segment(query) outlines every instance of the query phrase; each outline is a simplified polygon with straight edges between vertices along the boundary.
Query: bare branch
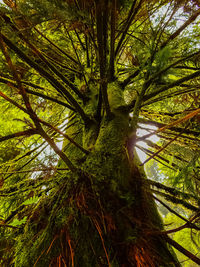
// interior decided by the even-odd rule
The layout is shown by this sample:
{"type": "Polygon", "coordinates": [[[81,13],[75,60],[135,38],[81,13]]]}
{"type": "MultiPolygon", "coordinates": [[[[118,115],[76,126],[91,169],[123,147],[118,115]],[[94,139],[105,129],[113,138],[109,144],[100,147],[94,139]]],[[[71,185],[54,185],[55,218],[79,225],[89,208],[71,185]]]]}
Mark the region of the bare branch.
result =
{"type": "Polygon", "coordinates": [[[175,241],[170,238],[166,235],[164,238],[167,242],[168,243],[179,251],[186,256],[191,260],[199,265],[200,265],[200,259],[198,258],[193,254],[187,250],[175,241]]]}
{"type": "Polygon", "coordinates": [[[174,39],[179,35],[180,35],[181,32],[196,19],[200,14],[200,9],[198,9],[184,24],[171,35],[170,36],[161,46],[161,49],[165,47],[170,41],[174,39]]]}
{"type": "Polygon", "coordinates": [[[136,4],[137,0],[134,0],[128,15],[126,22],[124,26],[124,28],[123,32],[119,41],[115,52],[115,56],[118,55],[119,52],[122,44],[124,41],[127,33],[135,17],[135,16],[137,13],[139,9],[140,8],[143,1],[144,0],[140,0],[140,1],[137,6],[136,8],[136,4]]]}
{"type": "Polygon", "coordinates": [[[62,132],[62,131],[48,123],[40,119],[40,122],[45,125],[52,129],[56,132],[60,134],[68,140],[82,151],[83,153],[88,154],[89,154],[89,151],[85,149],[80,145],[76,142],[70,137],[66,134],[62,132]]]}
{"type": "Polygon", "coordinates": [[[38,134],[37,129],[35,128],[31,129],[30,129],[23,131],[18,132],[11,134],[10,134],[6,136],[0,137],[0,142],[6,141],[10,139],[16,138],[17,137],[26,136],[28,137],[35,134],[38,134]]]}
{"type": "Polygon", "coordinates": [[[159,154],[161,153],[159,152],[161,152],[168,146],[173,142],[179,137],[182,135],[182,132],[177,135],[162,147],[153,154],[148,158],[141,164],[140,165],[142,166],[148,162],[148,161],[152,159],[159,154]]]}
{"type": "Polygon", "coordinates": [[[40,31],[35,27],[34,29],[45,39],[53,46],[60,52],[65,55],[65,56],[71,60],[76,64],[79,65],[79,63],[72,57],[63,50],[63,47],[62,49],[59,47],[52,41],[48,38],[40,31]]]}
{"type": "Polygon", "coordinates": [[[200,230],[200,228],[194,224],[190,221],[185,218],[181,215],[172,209],[162,201],[159,199],[154,195],[153,194],[153,198],[157,201],[159,202],[167,209],[181,219],[186,222],[186,224],[191,226],[191,228],[193,228],[197,230],[200,230]]]}
{"type": "MultiPolygon", "coordinates": [[[[200,71],[197,71],[193,73],[184,77],[173,82],[167,85],[163,86],[159,89],[154,91],[154,92],[151,93],[146,95],[143,100],[146,101],[155,96],[156,96],[161,93],[176,86],[178,86],[185,82],[200,76],[200,71]]],[[[144,105],[148,105],[148,102],[145,102],[144,105]]]]}
{"type": "Polygon", "coordinates": [[[73,105],[76,110],[80,115],[84,122],[87,123],[89,122],[89,118],[86,115],[81,107],[71,94],[67,91],[65,87],[58,81],[49,73],[36,63],[32,60],[23,52],[15,45],[4,35],[2,33],[2,37],[4,41],[8,46],[8,47],[12,50],[23,60],[37,71],[51,83],[52,85],[60,94],[65,96],[69,102],[73,105]]]}

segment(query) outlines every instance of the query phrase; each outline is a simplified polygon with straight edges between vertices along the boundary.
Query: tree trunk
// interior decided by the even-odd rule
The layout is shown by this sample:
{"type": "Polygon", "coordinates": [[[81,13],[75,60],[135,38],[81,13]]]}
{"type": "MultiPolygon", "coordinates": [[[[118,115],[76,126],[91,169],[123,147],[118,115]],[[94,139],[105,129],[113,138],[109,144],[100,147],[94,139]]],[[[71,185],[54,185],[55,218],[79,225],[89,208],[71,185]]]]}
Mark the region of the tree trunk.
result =
{"type": "MultiPolygon", "coordinates": [[[[129,137],[129,116],[127,112],[112,108],[112,118],[108,119],[104,117],[99,128],[92,124],[85,129],[82,138],[84,147],[92,152],[86,157],[80,154],[79,150],[68,143],[68,155],[73,161],[73,153],[78,161],[83,171],[81,182],[78,182],[78,191],[75,200],[78,211],[77,223],[70,232],[71,237],[74,242],[75,266],[118,266],[122,267],[141,266],[180,266],[172,250],[166,243],[160,234],[163,229],[162,220],[159,215],[151,193],[144,183],[146,176],[143,168],[139,166],[140,162],[135,153],[133,160],[130,154],[134,152],[127,147],[130,142],[129,137]]],[[[74,138],[72,129],[70,132],[74,138]]],[[[73,132],[78,132],[76,128],[73,132]]],[[[80,139],[80,135],[76,140],[80,139]]]]}
{"type": "MultiPolygon", "coordinates": [[[[35,266],[67,266],[77,267],[110,266],[116,267],[148,266],[180,266],[173,251],[167,244],[160,233],[164,228],[149,188],[144,183],[146,176],[144,170],[139,166],[140,162],[135,154],[132,158],[133,151],[126,145],[131,143],[129,139],[130,132],[129,114],[114,105],[111,105],[112,118],[103,117],[100,125],[93,123],[84,128],[77,117],[70,119],[66,133],[90,152],[87,156],[69,141],[65,141],[63,150],[80,171],[78,175],[66,173],[66,182],[61,183],[59,194],[54,194],[50,203],[46,203],[46,218],[40,219],[38,232],[44,230],[39,242],[37,256],[33,257],[35,266]]],[[[22,265],[19,261],[16,266],[33,266],[33,260],[30,255],[29,263],[22,265]]],[[[59,162],[59,167],[64,167],[63,163],[59,162]]]]}
{"type": "MultiPolygon", "coordinates": [[[[150,192],[144,183],[146,177],[143,169],[139,165],[140,163],[135,154],[134,160],[131,160],[130,152],[126,145],[129,143],[128,137],[129,119],[128,115],[118,111],[114,113],[114,117],[110,120],[105,119],[101,125],[99,133],[92,152],[84,163],[84,171],[90,175],[84,198],[86,202],[86,209],[84,212],[89,215],[93,231],[89,233],[96,255],[96,261],[101,266],[121,266],[125,267],[134,266],[180,266],[175,258],[173,253],[159,233],[163,228],[162,221],[159,215],[152,196],[150,192]],[[101,242],[101,247],[94,247],[101,242]]],[[[88,263],[88,266],[93,266],[93,264],[88,263]]]]}

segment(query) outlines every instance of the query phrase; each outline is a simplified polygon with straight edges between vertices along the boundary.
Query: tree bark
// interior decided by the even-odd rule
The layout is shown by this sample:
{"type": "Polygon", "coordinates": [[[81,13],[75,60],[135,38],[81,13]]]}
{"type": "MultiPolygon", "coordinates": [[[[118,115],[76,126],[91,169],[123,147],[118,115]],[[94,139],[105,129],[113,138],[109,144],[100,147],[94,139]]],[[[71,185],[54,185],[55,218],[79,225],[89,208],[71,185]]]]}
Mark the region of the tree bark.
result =
{"type": "MultiPolygon", "coordinates": [[[[117,107],[112,109],[113,119],[103,118],[100,127],[93,125],[84,130],[82,136],[83,146],[92,152],[88,156],[82,155],[82,160],[79,156],[79,167],[81,166],[83,173],[82,179],[77,186],[80,188],[77,206],[79,213],[79,239],[75,252],[75,266],[118,266],[122,267],[141,266],[180,266],[173,251],[159,233],[163,228],[163,224],[150,191],[143,185],[146,175],[143,168],[139,167],[140,163],[135,152],[133,161],[127,146],[129,142],[129,117],[128,113],[120,111],[117,107]]],[[[68,143],[72,150],[68,150],[68,156],[75,154],[76,161],[81,152],[68,143]]],[[[72,233],[77,232],[77,229],[73,229],[72,233]]],[[[77,132],[76,128],[73,132],[77,132]]]]}
{"type": "MultiPolygon", "coordinates": [[[[79,173],[72,173],[66,170],[66,178],[62,183],[58,192],[52,193],[52,197],[32,214],[29,225],[33,225],[37,220],[37,230],[34,225],[29,229],[30,233],[36,231],[42,233],[37,246],[33,250],[34,256],[29,253],[26,257],[27,263],[16,261],[17,266],[52,266],[91,267],[95,266],[132,267],[148,266],[146,267],[180,266],[172,249],[167,244],[163,235],[158,234],[163,230],[163,224],[158,212],[150,190],[144,183],[146,175],[135,153],[132,158],[133,151],[126,146],[131,143],[129,139],[130,131],[129,113],[120,108],[124,103],[117,104],[122,100],[119,94],[116,102],[108,93],[112,116],[108,119],[105,114],[98,125],[95,121],[85,126],[80,123],[80,118],[71,114],[66,134],[76,142],[89,151],[87,155],[67,139],[63,145],[63,151],[79,171],[79,173]],[[45,210],[43,218],[37,219],[37,210],[41,213],[41,209],[45,210]]],[[[26,233],[26,237],[34,241],[35,235],[26,233]]],[[[57,166],[62,167],[62,160],[57,166]]],[[[28,248],[20,248],[25,250],[28,248]]]]}

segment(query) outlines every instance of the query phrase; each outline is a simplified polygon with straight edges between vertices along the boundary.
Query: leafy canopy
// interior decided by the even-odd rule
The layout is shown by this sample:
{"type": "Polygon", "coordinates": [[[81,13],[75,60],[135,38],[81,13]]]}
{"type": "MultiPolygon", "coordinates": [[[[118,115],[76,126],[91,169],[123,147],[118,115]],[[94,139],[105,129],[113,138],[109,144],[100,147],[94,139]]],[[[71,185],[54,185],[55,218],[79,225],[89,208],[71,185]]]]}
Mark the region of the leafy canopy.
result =
{"type": "MultiPolygon", "coordinates": [[[[68,188],[66,176],[71,179],[69,170],[74,173],[73,182],[78,181],[80,171],[76,153],[67,154],[61,147],[62,142],[77,148],[80,153],[79,160],[87,156],[93,148],[75,134],[71,136],[67,135],[72,125],[77,125],[77,131],[83,133],[91,124],[100,125],[105,115],[111,119],[114,111],[118,110],[130,115],[130,129],[126,130],[133,140],[132,145],[145,153],[147,157],[144,163],[148,177],[146,184],[150,186],[161,211],[166,215],[167,223],[175,222],[177,227],[184,224],[181,229],[168,230],[178,242],[182,242],[178,233],[183,228],[191,229],[192,238],[198,246],[199,215],[200,165],[199,159],[200,127],[199,91],[200,87],[200,49],[199,45],[200,31],[199,23],[200,5],[199,1],[133,0],[94,1],[90,0],[40,1],[24,1],[4,0],[5,4],[0,6],[0,44],[1,48],[0,73],[0,105],[1,109],[0,128],[0,170],[1,220],[0,263],[9,266],[14,262],[18,266],[26,266],[27,251],[22,246],[30,237],[34,245],[31,253],[34,254],[44,240],[51,240],[43,244],[47,258],[51,258],[51,248],[58,235],[52,237],[49,230],[54,222],[61,228],[69,214],[76,213],[71,202],[67,211],[61,208],[65,195],[59,194],[68,188]],[[161,140],[155,144],[150,137],[156,134],[161,140]],[[145,136],[136,136],[139,130],[145,130],[145,136]],[[33,238],[29,225],[33,231],[39,233],[33,238]],[[48,222],[45,222],[45,211],[48,215],[48,222]]],[[[73,252],[68,238],[68,245],[71,252],[69,261],[73,265],[73,252]]],[[[195,254],[198,250],[193,245],[188,248],[195,254]]],[[[185,252],[186,256],[197,262],[196,258],[185,252]]],[[[174,246],[183,253],[183,249],[174,246]]],[[[39,263],[39,258],[34,261],[39,263]]]]}

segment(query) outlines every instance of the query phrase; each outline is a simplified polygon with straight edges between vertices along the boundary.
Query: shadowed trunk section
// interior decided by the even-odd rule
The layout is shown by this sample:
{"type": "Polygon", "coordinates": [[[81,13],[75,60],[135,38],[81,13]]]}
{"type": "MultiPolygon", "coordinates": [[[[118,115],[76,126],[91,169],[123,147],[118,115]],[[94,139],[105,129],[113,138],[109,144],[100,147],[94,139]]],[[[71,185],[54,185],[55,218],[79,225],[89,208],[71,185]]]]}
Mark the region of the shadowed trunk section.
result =
{"type": "MultiPolygon", "coordinates": [[[[120,266],[124,267],[139,266],[180,266],[172,250],[166,243],[158,232],[163,230],[163,225],[152,196],[147,187],[142,185],[146,176],[143,169],[139,165],[139,160],[136,155],[131,162],[127,149],[129,121],[128,115],[114,110],[114,118],[111,120],[104,118],[99,129],[93,125],[90,129],[84,130],[86,135],[90,135],[84,137],[85,142],[84,146],[91,149],[91,153],[86,157],[85,154],[79,162],[83,171],[83,175],[73,197],[74,202],[79,214],[77,220],[79,220],[76,226],[72,223],[70,230],[74,244],[75,266],[120,266]]],[[[77,148],[73,147],[73,151],[70,152],[68,156],[79,153],[77,148]]]]}

